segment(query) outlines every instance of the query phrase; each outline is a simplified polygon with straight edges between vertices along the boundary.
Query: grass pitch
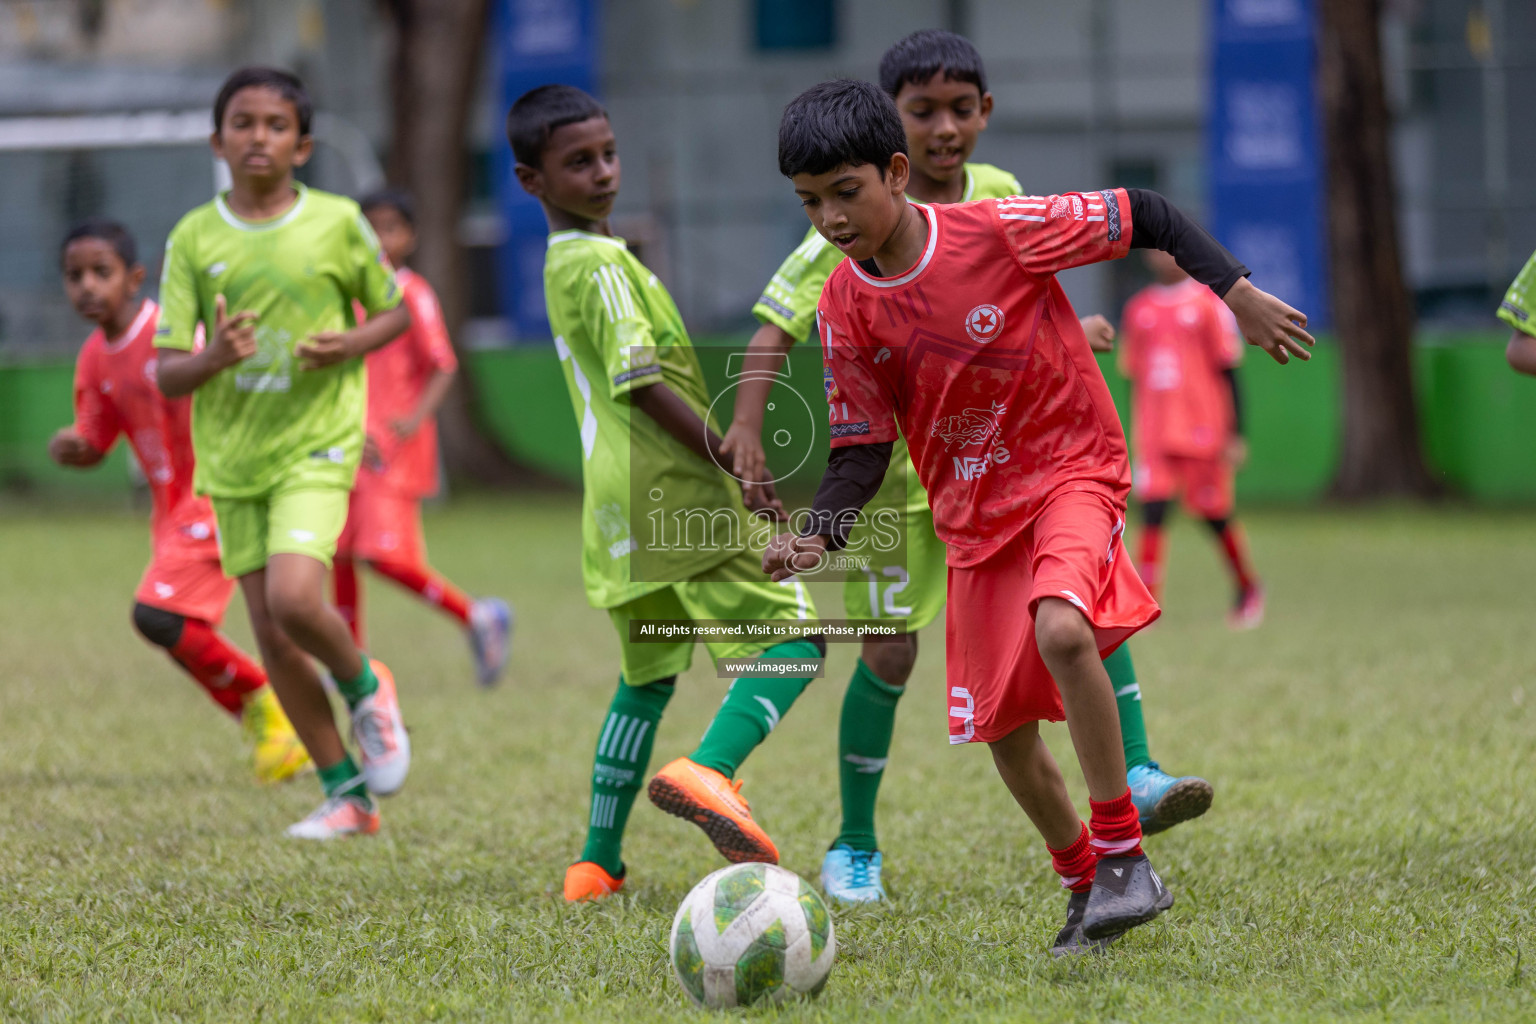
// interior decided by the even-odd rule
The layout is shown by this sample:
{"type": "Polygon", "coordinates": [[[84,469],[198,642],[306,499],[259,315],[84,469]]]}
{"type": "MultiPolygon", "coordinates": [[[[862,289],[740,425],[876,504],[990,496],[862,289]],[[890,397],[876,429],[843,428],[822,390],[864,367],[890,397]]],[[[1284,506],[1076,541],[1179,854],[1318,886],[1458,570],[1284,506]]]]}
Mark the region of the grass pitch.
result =
{"type": "MultiPolygon", "coordinates": [[[[563,868],[581,847],[591,749],[616,677],[615,642],[604,614],[586,608],[579,585],[575,501],[467,502],[428,516],[434,561],[472,591],[507,595],[520,614],[511,678],[496,692],[477,692],[462,636],[443,618],[369,579],[373,646],[398,675],[416,756],[408,786],[385,805],[380,836],[324,846],[285,841],[280,832],[318,802],[314,780],[262,790],[247,778],[237,729],[128,626],[130,595],[148,549],[139,515],[59,509],[0,511],[0,1016],[7,1020],[257,1021],[700,1020],[670,976],[664,945],[673,910],[691,884],[721,863],[699,832],[639,802],[631,822],[629,892],[600,906],[569,907],[558,897],[563,868]]],[[[1449,512],[1253,513],[1249,532],[1270,592],[1270,618],[1259,632],[1232,636],[1221,626],[1227,588],[1206,537],[1185,523],[1174,531],[1167,614],[1135,647],[1155,754],[1172,771],[1204,773],[1218,788],[1213,812],[1147,844],[1179,904],[1101,958],[1061,964],[1042,955],[1065,907],[1038,840],[995,777],[984,748],[951,749],[945,740],[941,627],[930,629],[900,720],[881,804],[890,904],[836,915],[840,957],[822,999],[765,1015],[788,1020],[1529,1020],[1536,1016],[1536,827],[1532,599],[1534,514],[1449,512]]],[[[780,844],[786,866],[813,880],[836,824],[836,710],[857,649],[835,644],[829,669],[742,772],[755,810],[780,844]]],[[[668,711],[653,764],[689,751],[724,692],[700,659],[668,711]]],[[[249,642],[238,602],[229,631],[249,642]]],[[[817,595],[827,615],[840,609],[836,591],[817,595]]],[[[1064,728],[1050,740],[1071,769],[1064,728]]]]}

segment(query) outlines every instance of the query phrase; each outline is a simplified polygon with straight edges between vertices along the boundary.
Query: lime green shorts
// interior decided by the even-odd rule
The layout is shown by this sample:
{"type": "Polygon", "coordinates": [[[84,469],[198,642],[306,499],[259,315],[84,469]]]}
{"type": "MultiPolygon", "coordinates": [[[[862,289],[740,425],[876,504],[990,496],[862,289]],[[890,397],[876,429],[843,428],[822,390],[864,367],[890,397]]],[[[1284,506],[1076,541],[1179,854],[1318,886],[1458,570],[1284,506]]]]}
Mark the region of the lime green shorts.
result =
{"type": "MultiPolygon", "coordinates": [[[[660,642],[631,642],[629,624],[632,619],[806,620],[818,617],[810,594],[797,577],[775,584],[762,573],[760,552],[745,550],[719,565],[682,583],[675,583],[608,610],[613,624],[619,634],[624,680],[631,685],[645,685],[686,671],[690,666],[696,641],[660,642]]],[[[753,657],[781,641],[774,640],[705,642],[712,659],[753,657]]]]}
{"type": "MultiPolygon", "coordinates": [[[[944,608],[947,594],[946,545],[936,536],[931,510],[903,512],[901,523],[905,547],[895,556],[888,552],[883,556],[873,544],[856,549],[871,556],[871,562],[861,570],[850,571],[844,586],[845,615],[851,619],[905,619],[907,632],[914,632],[933,622],[944,608]]],[[[859,538],[857,530],[849,536],[849,549],[853,551],[859,538]]]]}
{"type": "Polygon", "coordinates": [[[314,558],[329,568],[347,517],[350,491],[332,486],[311,485],[277,489],[271,494],[256,498],[211,498],[218,527],[220,560],[225,576],[237,578],[265,568],[273,554],[299,554],[314,558]]]}

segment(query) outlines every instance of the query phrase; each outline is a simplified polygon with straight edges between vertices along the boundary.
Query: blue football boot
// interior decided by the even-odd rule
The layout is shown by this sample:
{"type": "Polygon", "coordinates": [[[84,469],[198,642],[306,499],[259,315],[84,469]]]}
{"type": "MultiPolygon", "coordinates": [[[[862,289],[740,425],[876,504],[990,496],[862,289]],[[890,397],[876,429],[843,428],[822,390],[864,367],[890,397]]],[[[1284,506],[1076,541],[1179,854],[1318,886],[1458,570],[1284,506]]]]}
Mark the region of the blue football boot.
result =
{"type": "Polygon", "coordinates": [[[886,896],[881,879],[882,861],[881,852],[855,850],[846,844],[838,844],[828,851],[823,860],[821,879],[823,889],[832,899],[847,903],[881,902],[886,896]]]}
{"type": "Polygon", "coordinates": [[[1151,835],[1204,814],[1212,804],[1214,792],[1211,782],[1195,776],[1173,777],[1162,771],[1156,762],[1130,768],[1127,778],[1134,804],[1137,809],[1143,834],[1151,835]]]}

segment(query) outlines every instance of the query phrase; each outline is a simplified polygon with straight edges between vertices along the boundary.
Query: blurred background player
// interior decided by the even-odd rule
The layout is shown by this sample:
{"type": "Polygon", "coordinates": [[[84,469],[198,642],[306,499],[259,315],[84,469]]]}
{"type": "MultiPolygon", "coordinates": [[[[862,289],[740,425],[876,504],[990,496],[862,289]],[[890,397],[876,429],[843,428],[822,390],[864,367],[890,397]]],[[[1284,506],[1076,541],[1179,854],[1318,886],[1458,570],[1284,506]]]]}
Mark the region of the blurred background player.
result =
{"type": "Polygon", "coordinates": [[[1532,319],[1536,311],[1536,253],[1533,253],[1508,290],[1497,311],[1497,316],[1513,329],[1506,348],[1506,358],[1510,366],[1520,373],[1536,376],[1536,319],[1532,319]]]}
{"type": "MultiPolygon", "coordinates": [[[[821,883],[829,896],[852,903],[883,899],[883,858],[876,835],[875,809],[894,730],[895,711],[917,658],[918,632],[938,617],[946,598],[945,551],[934,530],[928,497],[909,458],[905,439],[898,439],[892,454],[899,471],[889,473],[865,515],[888,509],[901,518],[904,547],[845,582],[843,603],[850,619],[904,619],[906,633],[898,640],[866,639],[845,695],[840,721],[838,758],[842,815],[841,829],[824,858],[821,883]]],[[[968,162],[994,107],[980,54],[968,39],[951,32],[925,28],[904,38],[884,53],[879,67],[880,87],[895,100],[905,131],[912,165],[907,196],[922,203],[951,203],[1021,194],[1024,190],[1013,174],[989,164],[968,162]]],[[[811,335],[823,285],[845,256],[812,228],[773,276],[752,311],[761,324],[749,343],[746,367],[754,372],[741,382],[725,447],[747,481],[767,479],[762,439],[764,412],[775,378],[793,345],[811,335]]],[[[1117,695],[1131,784],[1146,832],[1158,831],[1206,812],[1214,791],[1204,778],[1170,776],[1151,760],[1141,706],[1141,693],[1128,646],[1123,645],[1106,661],[1117,695]]],[[[1114,332],[1105,318],[1095,314],[1080,322],[1095,349],[1108,349],[1114,332]]]]}
{"type": "Polygon", "coordinates": [[[154,338],[160,309],[153,301],[136,297],[146,272],[137,259],[135,241],[121,223],[91,219],[74,227],[62,241],[61,260],[65,291],[76,312],[98,325],[83,344],[75,366],[75,424],[58,430],[49,443],[49,455],[60,465],[86,468],[98,465],[125,433],[150,487],[152,557],[135,594],[132,622],[143,638],[165,650],[225,711],[241,722],[251,746],[255,775],[263,782],[279,781],[313,766],[259,666],[217,630],[235,586],[220,570],[212,509],[206,499],[194,496],[190,401],[167,399],[156,387],[154,338]]]}
{"type": "Polygon", "coordinates": [[[359,202],[395,272],[402,299],[411,314],[411,326],[393,341],[367,355],[367,440],[332,572],[336,607],[348,624],[359,647],[366,647],[361,591],[355,564],[361,562],[452,617],[465,629],[475,660],[479,685],[495,685],[508,660],[512,615],[506,602],[497,598],[472,599],[428,564],[421,518],[421,501],[437,492],[440,475],[435,413],[455,379],[457,363],[434,290],[426,280],[405,266],[417,243],[413,204],[409,194],[388,189],[365,197],[359,202]]]}
{"type": "MultiPolygon", "coordinates": [[[[627,873],[620,854],[624,828],[649,762],[654,738],[678,675],[690,666],[695,642],[691,637],[664,643],[634,642],[629,627],[638,620],[809,620],[817,616],[811,599],[797,579],[779,585],[762,579],[759,553],[746,537],[753,526],[712,422],[700,364],[670,293],[610,230],[608,219],[620,188],[620,163],[608,114],[589,94],[568,85],[545,85],[527,92],[512,105],[506,125],[519,183],[542,204],[549,228],[545,273],[548,312],[583,444],[583,577],[589,603],[607,610],[621,642],[622,675],[596,744],[587,840],[580,859],[567,870],[563,893],[569,901],[601,899],[621,889],[627,873]],[[698,512],[710,523],[711,539],[679,545],[637,542],[631,523],[673,522],[698,512]],[[640,481],[654,504],[646,516],[631,507],[631,479],[640,481]],[[722,516],[732,524],[728,537],[714,533],[722,516]],[[642,549],[647,562],[642,570],[632,564],[642,549]]],[[[737,768],[768,736],[810,682],[810,675],[737,677],[695,751],[664,766],[648,783],[648,798],[662,810],[698,825],[728,860],[777,862],[778,851],[741,796],[737,768]]],[[[707,644],[712,658],[817,659],[825,655],[824,641],[817,637],[777,643],[763,639],[707,644]]],[[[770,486],[756,490],[770,504],[775,500],[770,486]]]]}
{"type": "Polygon", "coordinates": [[[1189,277],[1165,251],[1149,250],[1143,256],[1156,282],[1136,294],[1127,304],[1121,326],[1120,370],[1132,383],[1134,492],[1142,507],[1143,525],[1136,564],[1153,595],[1161,601],[1164,572],[1164,526],[1171,501],[1178,497],[1212,529],[1237,589],[1228,622],[1235,629],[1255,628],[1262,621],[1265,593],[1252,566],[1243,529],[1233,516],[1236,472],[1247,456],[1242,430],[1240,393],[1235,370],[1240,361],[1242,341],[1230,310],[1210,289],[1189,277]]]}
{"type": "Polygon", "coordinates": [[[287,831],[294,838],[323,839],[377,831],[380,818],[372,795],[390,795],[404,784],[411,753],[391,673],[358,649],[341,617],[324,599],[324,588],[364,445],[366,386],[362,357],[410,326],[391,267],[355,201],[304,187],[292,174],[312,153],[312,103],[300,80],[281,70],[248,66],[229,75],[214,101],[212,148],[229,166],[233,186],[182,217],[168,239],[160,291],[163,314],[157,335],[159,387],[170,397],[193,394],[192,429],[197,458],[195,488],[213,499],[223,571],[240,582],[264,665],[279,698],[318,768],[325,799],[317,810],[287,831]],[[362,765],[347,752],[312,657],[326,666],[348,706],[362,765]],[[199,322],[208,326],[208,343],[199,349],[193,339],[199,322]],[[354,301],[369,317],[356,323],[354,301]]]}

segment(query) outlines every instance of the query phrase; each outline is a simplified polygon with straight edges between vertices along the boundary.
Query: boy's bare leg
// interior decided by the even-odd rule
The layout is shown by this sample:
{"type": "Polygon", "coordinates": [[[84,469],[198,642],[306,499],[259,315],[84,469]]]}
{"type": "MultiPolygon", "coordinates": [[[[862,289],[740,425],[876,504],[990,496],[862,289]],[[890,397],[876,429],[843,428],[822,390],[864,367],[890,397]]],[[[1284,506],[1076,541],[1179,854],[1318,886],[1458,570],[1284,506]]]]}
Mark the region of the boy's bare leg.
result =
{"type": "Polygon", "coordinates": [[[239,578],[260,655],[273,689],[304,745],[317,765],[323,767],[337,763],[345,757],[345,749],[335,723],[333,710],[319,677],[307,655],[279,625],[270,612],[267,599],[267,571],[259,570],[239,578]]]}
{"type": "Polygon", "coordinates": [[[1082,829],[1082,822],[1071,800],[1058,766],[1039,733],[1038,722],[1032,722],[1021,726],[1003,738],[989,744],[998,773],[1016,801],[1041,834],[1049,848],[1064,849],[1077,839],[1082,829]]]}
{"type": "Polygon", "coordinates": [[[1046,597],[1039,601],[1035,618],[1037,648],[1059,688],[1069,728],[1092,801],[1107,802],[1122,796],[1127,790],[1126,767],[1113,688],[1100,657],[1091,624],[1077,608],[1065,599],[1046,597]]]}
{"type": "Polygon", "coordinates": [[[327,570],[323,563],[309,556],[289,553],[279,553],[270,556],[266,573],[266,602],[275,621],[299,647],[325,665],[338,681],[354,679],[363,672],[362,656],[343,618],[324,598],[324,586],[327,570]]]}

